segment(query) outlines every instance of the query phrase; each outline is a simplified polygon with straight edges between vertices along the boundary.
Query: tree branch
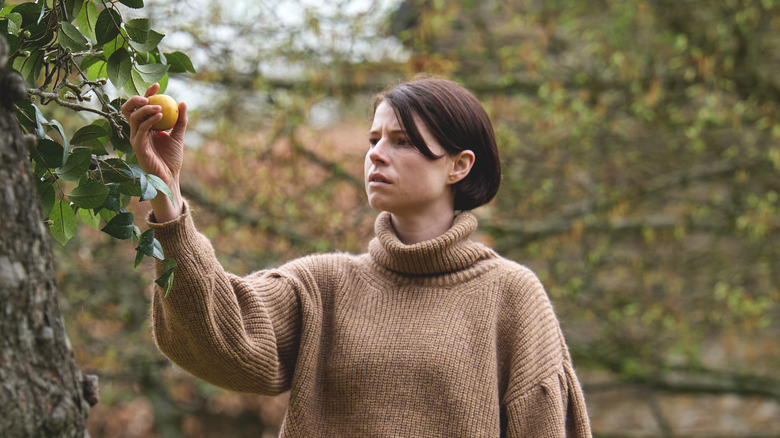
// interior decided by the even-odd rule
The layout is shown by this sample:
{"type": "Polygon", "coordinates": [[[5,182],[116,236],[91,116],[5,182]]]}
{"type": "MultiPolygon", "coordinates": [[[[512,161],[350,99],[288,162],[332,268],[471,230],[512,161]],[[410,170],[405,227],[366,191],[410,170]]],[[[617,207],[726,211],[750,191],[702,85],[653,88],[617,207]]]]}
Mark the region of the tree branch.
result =
{"type": "MultiPolygon", "coordinates": [[[[587,393],[592,393],[633,386],[640,386],[660,391],[689,394],[708,394],[715,395],[732,394],[744,396],[760,396],[780,400],[780,380],[773,379],[768,377],[713,370],[690,371],[686,370],[670,370],[657,375],[625,378],[609,382],[590,384],[583,381],[583,390],[587,393]]],[[[608,364],[606,368],[611,368],[608,364]]]]}
{"type": "Polygon", "coordinates": [[[281,227],[269,222],[270,218],[257,214],[251,212],[237,206],[230,205],[224,202],[215,200],[207,195],[202,191],[190,185],[181,185],[181,191],[183,196],[211,212],[221,217],[225,218],[229,217],[235,220],[240,224],[244,224],[259,228],[268,233],[285,239],[295,246],[302,246],[311,240],[286,227],[281,227]]]}
{"type": "Polygon", "coordinates": [[[32,95],[38,96],[46,101],[52,101],[63,107],[71,109],[75,111],[85,111],[94,113],[106,118],[110,119],[112,115],[117,115],[97,109],[93,108],[77,103],[60,98],[57,93],[43,91],[39,89],[31,89],[27,91],[32,95]]]}
{"type": "MultiPolygon", "coordinates": [[[[36,89],[28,89],[29,94],[45,99],[43,103],[45,105],[48,101],[52,101],[61,106],[76,111],[84,111],[97,114],[104,118],[109,122],[119,138],[123,138],[124,136],[122,129],[113,117],[120,117],[122,114],[115,112],[108,112],[73,102],[60,98],[58,94],[53,92],[46,92],[36,88],[36,89]]],[[[103,101],[104,106],[108,106],[104,103],[103,101]]]]}
{"type": "Polygon", "coordinates": [[[691,183],[705,181],[720,177],[731,175],[738,171],[756,171],[767,164],[763,159],[743,162],[727,161],[705,165],[695,166],[685,172],[676,172],[659,176],[645,184],[637,185],[623,191],[620,196],[604,197],[587,199],[569,204],[540,220],[528,221],[519,220],[503,223],[499,226],[485,225],[483,229],[493,235],[502,237],[496,249],[521,246],[548,236],[570,232],[579,227],[583,230],[608,232],[640,230],[650,228],[669,228],[684,224],[697,229],[724,229],[728,224],[690,223],[690,218],[668,215],[655,215],[632,221],[624,218],[602,220],[586,222],[585,218],[590,215],[605,211],[628,199],[641,201],[691,183]]]}

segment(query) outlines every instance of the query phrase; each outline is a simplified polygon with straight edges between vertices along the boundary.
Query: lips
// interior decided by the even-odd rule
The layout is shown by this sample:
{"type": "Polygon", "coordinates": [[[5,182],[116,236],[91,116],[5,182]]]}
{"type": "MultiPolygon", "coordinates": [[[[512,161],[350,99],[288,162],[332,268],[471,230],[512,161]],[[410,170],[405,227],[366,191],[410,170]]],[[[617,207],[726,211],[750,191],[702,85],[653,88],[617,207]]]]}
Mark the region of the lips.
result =
{"type": "Polygon", "coordinates": [[[371,172],[368,177],[368,183],[370,186],[374,186],[390,184],[389,179],[385,177],[385,176],[378,172],[371,172]]]}

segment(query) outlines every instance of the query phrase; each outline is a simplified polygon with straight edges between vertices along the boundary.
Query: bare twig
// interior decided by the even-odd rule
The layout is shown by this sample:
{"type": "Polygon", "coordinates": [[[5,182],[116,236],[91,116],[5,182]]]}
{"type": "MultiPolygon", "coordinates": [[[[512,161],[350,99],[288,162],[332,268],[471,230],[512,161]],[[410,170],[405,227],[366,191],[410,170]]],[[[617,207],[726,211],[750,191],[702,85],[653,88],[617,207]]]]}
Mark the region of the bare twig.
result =
{"type": "Polygon", "coordinates": [[[78,111],[85,111],[94,113],[111,120],[113,117],[118,115],[118,113],[112,112],[111,113],[103,111],[99,109],[93,108],[77,103],[62,99],[57,93],[50,92],[46,92],[36,88],[37,89],[30,89],[28,93],[39,97],[48,101],[52,101],[63,107],[78,111]]]}

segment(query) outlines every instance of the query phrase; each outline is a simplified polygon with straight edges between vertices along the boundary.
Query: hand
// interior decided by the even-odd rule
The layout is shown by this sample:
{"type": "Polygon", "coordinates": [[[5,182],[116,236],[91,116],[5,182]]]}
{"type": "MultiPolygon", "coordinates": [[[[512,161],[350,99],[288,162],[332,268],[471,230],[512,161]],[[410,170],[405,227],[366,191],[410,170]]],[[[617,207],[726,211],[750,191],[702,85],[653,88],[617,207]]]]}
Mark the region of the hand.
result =
{"type": "Polygon", "coordinates": [[[180,216],[182,209],[182,203],[179,185],[179,179],[182,166],[184,145],[183,140],[187,125],[186,104],[179,102],[179,118],[170,133],[151,129],[152,125],[162,118],[161,107],[156,105],[148,105],[148,97],[156,94],[160,87],[159,84],[154,84],[147,89],[145,96],[132,96],[122,107],[122,112],[130,125],[130,141],[141,167],[146,173],[155,175],[162,179],[171,189],[173,193],[173,202],[165,195],[161,193],[151,202],[157,222],[165,222],[180,216]]]}

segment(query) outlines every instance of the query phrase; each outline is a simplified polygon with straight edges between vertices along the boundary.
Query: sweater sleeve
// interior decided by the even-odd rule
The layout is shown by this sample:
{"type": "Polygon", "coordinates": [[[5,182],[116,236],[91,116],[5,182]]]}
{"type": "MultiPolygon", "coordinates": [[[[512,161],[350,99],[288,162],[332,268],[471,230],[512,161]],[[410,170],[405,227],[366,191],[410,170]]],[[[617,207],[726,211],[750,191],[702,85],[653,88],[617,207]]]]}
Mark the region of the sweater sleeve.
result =
{"type": "Polygon", "coordinates": [[[574,371],[570,363],[566,361],[558,372],[544,380],[538,385],[508,403],[506,408],[507,422],[507,438],[520,437],[588,438],[592,436],[583,394],[574,371]]]}
{"type": "Polygon", "coordinates": [[[507,437],[563,437],[586,438],[592,437],[584,398],[580,384],[574,371],[570,355],[560,325],[548,296],[536,275],[525,267],[515,270],[515,275],[505,275],[514,279],[509,289],[515,291],[504,304],[501,328],[503,348],[500,352],[506,355],[508,384],[503,403],[507,437]]]}
{"type": "MultiPolygon", "coordinates": [[[[245,277],[239,277],[226,272],[219,263],[209,240],[196,230],[187,206],[185,213],[176,220],[163,224],[155,224],[151,216],[148,223],[161,243],[165,256],[177,260],[173,284],[167,298],[164,290],[157,288],[152,305],[153,334],[158,348],[170,359],[185,370],[206,381],[231,390],[267,394],[278,394],[290,388],[300,335],[299,288],[294,280],[274,271],[260,271],[245,277]]],[[[158,275],[162,265],[157,263],[158,275]]]]}

